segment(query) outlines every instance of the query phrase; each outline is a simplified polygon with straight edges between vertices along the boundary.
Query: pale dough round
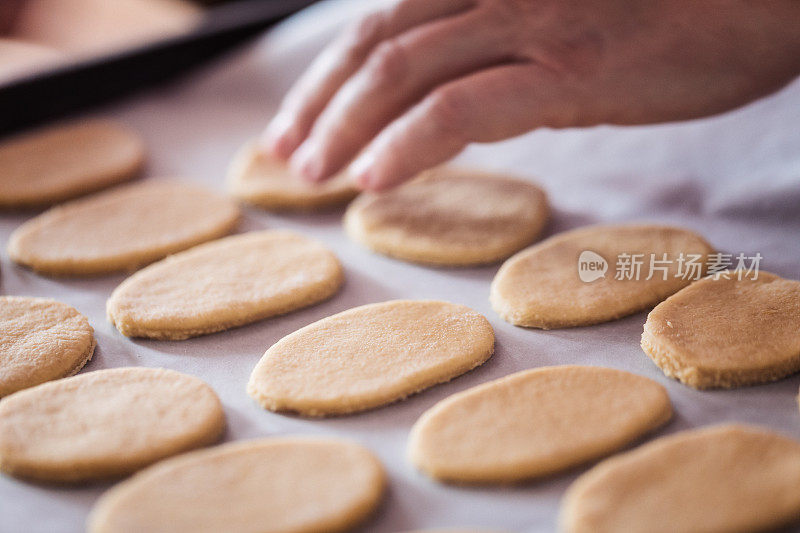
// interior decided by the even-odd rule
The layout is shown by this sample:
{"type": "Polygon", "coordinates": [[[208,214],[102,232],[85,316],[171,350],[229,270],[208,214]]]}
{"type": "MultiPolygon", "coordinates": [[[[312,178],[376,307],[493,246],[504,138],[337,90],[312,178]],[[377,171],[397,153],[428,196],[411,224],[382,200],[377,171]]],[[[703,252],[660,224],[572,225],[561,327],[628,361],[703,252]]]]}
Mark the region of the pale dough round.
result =
{"type": "Polygon", "coordinates": [[[321,243],[288,231],[258,231],[228,237],[181,252],[149,266],[131,276],[115,289],[107,303],[108,319],[126,336],[177,340],[224,330],[285,313],[323,301],[336,293],[343,283],[343,270],[336,256],[321,243]]]}
{"type": "Polygon", "coordinates": [[[611,453],[668,421],[672,414],[671,402],[664,388],[652,380],[620,370],[587,366],[554,366],[519,372],[456,394],[438,403],[423,414],[412,429],[409,444],[409,459],[420,469],[435,478],[450,482],[493,483],[514,482],[553,474],[611,453]]]}
{"type": "Polygon", "coordinates": [[[656,440],[634,450],[606,460],[579,477],[569,488],[562,502],[559,528],[565,533],[676,533],[765,531],[800,520],[800,443],[756,427],[740,425],[725,425],[683,432],[656,440]]]}
{"type": "Polygon", "coordinates": [[[0,401],[0,470],[13,476],[47,481],[70,482],[109,478],[130,473],[166,457],[212,443],[220,437],[225,425],[224,415],[219,399],[212,389],[200,379],[170,370],[141,368],[119,368],[91,372],[47,383],[18,392],[0,401]]]}
{"type": "Polygon", "coordinates": [[[26,41],[16,39],[0,37],[0,85],[28,76],[68,61],[67,57],[56,49],[26,41]]]}
{"type": "Polygon", "coordinates": [[[490,300],[493,308],[503,319],[515,325],[548,329],[588,325],[614,320],[650,307],[689,284],[691,280],[677,276],[680,253],[702,255],[699,264],[705,270],[706,256],[714,250],[703,238],[692,232],[679,228],[651,225],[626,225],[622,226],[593,226],[578,229],[556,235],[513,256],[504,263],[492,282],[490,300]],[[605,259],[608,269],[603,277],[590,282],[581,281],[578,271],[579,258],[584,251],[591,251],[605,259]],[[615,279],[619,254],[644,254],[640,279],[615,279]],[[654,271],[652,278],[648,281],[650,253],[660,261],[665,253],[671,262],[667,266],[666,281],[662,272],[654,271]]]}
{"type": "Polygon", "coordinates": [[[104,274],[119,271],[129,271],[200,243],[223,236],[233,230],[239,217],[239,210],[232,201],[199,187],[173,182],[145,182],[115,189],[55,207],[27,222],[15,230],[9,241],[8,252],[12,260],[44,274],[76,276],[104,274]]]}
{"type": "Polygon", "coordinates": [[[4,140],[0,145],[0,207],[27,207],[48,205],[97,190],[133,178],[144,164],[144,147],[140,137],[125,127],[112,121],[95,119],[68,123],[41,129],[4,140]]]}
{"type": "Polygon", "coordinates": [[[51,46],[78,60],[90,60],[148,45],[152,41],[168,39],[188,32],[202,23],[204,12],[200,6],[187,0],[115,0],[111,2],[103,0],[24,0],[14,18],[13,33],[23,39],[51,46]]]}
{"type": "Polygon", "coordinates": [[[426,264],[460,266],[492,263],[505,258],[532,242],[539,236],[549,217],[549,209],[545,193],[534,184],[509,177],[447,167],[439,167],[425,173],[420,177],[389,191],[378,194],[363,194],[349,206],[344,219],[345,229],[351,238],[377,252],[404,260],[426,264]]]}
{"type": "Polygon", "coordinates": [[[2,296],[0,300],[0,397],[52,380],[76,374],[92,357],[96,343],[92,329],[86,317],[69,305],[52,300],[26,297],[2,296]]]}
{"type": "Polygon", "coordinates": [[[232,195],[250,204],[271,210],[311,210],[327,208],[343,204],[349,201],[358,194],[358,190],[352,183],[348,175],[344,173],[318,184],[309,184],[290,172],[286,163],[278,160],[258,150],[255,144],[251,142],[244,146],[235,156],[230,166],[227,177],[228,189],[232,195]]]}
{"type": "Polygon", "coordinates": [[[238,442],[188,454],[159,463],[112,488],[98,501],[89,517],[89,533],[145,532],[154,533],[250,532],[269,533],[333,533],[347,530],[364,521],[380,503],[385,487],[385,475],[382,466],[372,453],[357,444],[342,440],[296,437],[281,437],[238,442]]]}
{"type": "Polygon", "coordinates": [[[351,413],[385,405],[460,375],[482,364],[493,354],[494,335],[490,324],[483,316],[465,306],[437,301],[396,300],[353,308],[313,323],[285,337],[269,348],[252,372],[247,390],[264,408],[275,411],[292,411],[308,416],[320,416],[351,413]]]}
{"type": "Polygon", "coordinates": [[[655,307],[647,317],[641,341],[642,349],[667,375],[695,388],[731,388],[774,381],[800,371],[800,282],[781,278],[761,270],[757,275],[728,271],[721,277],[710,276],[685,288],[655,307]]]}

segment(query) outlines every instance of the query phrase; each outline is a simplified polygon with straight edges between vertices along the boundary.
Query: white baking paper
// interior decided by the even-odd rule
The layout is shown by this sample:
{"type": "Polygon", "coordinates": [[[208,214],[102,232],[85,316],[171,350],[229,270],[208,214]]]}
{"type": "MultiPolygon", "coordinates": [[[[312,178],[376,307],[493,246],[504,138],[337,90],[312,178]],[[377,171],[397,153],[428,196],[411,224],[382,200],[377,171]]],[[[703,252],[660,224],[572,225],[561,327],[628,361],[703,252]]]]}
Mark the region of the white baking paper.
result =
{"type": "MultiPolygon", "coordinates": [[[[459,269],[424,268],[375,255],[346,239],[340,225],[340,213],[274,215],[248,208],[240,231],[286,227],[324,241],[338,254],[346,268],[346,285],[334,299],[306,310],[227,332],[179,342],[128,340],[105,320],[105,300],[124,275],[87,280],[47,279],[12,264],[3,250],[1,294],[52,297],[73,305],[90,319],[99,342],[95,357],[83,372],[129,365],[169,368],[196,375],[210,383],[222,398],[228,421],[225,442],[273,435],[308,434],[347,437],[365,444],[379,456],[388,470],[389,488],[382,506],[362,531],[393,532],[425,527],[472,526],[511,531],[551,531],[555,529],[559,501],[566,487],[584,469],[516,487],[481,488],[441,486],[415,471],[404,459],[409,428],[424,410],[451,394],[519,370],[546,365],[574,363],[614,367],[644,375],[666,385],[675,406],[675,419],[655,435],[727,421],[752,422],[800,439],[800,416],[796,399],[800,379],[797,375],[773,384],[730,391],[697,392],[665,377],[638,347],[645,313],[593,327],[546,331],[520,329],[503,322],[488,305],[489,284],[498,267],[459,269]],[[393,405],[354,416],[316,420],[267,413],[245,394],[245,385],[252,368],[267,348],[283,336],[315,320],[358,305],[397,298],[441,299],[469,305],[489,318],[497,334],[496,354],[486,364],[464,376],[393,405]]],[[[583,225],[602,222],[653,221],[678,224],[700,232],[722,251],[763,255],[761,268],[800,280],[800,83],[794,83],[772,96],[722,116],[680,124],[625,128],[604,126],[585,130],[539,131],[503,143],[471,147],[459,158],[462,164],[510,172],[541,183],[548,192],[555,213],[548,234],[583,225]]],[[[226,165],[237,148],[261,130],[292,80],[342,24],[371,2],[324,2],[294,17],[263,38],[178,81],[94,112],[121,119],[142,133],[150,150],[147,178],[180,177],[223,191],[226,165]]],[[[0,476],[0,532],[81,532],[91,506],[109,485],[52,488],[0,476]]],[[[0,238],[5,244],[12,230],[33,214],[0,214],[0,238]]]]}

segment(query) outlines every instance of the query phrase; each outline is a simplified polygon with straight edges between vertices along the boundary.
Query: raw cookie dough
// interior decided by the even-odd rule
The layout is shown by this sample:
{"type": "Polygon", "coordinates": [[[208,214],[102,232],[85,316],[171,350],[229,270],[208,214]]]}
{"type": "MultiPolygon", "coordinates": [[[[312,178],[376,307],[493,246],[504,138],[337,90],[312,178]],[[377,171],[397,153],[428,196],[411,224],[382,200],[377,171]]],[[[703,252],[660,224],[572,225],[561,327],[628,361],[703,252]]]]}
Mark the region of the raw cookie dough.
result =
{"type": "Polygon", "coordinates": [[[571,485],[562,501],[560,516],[561,530],[566,533],[654,533],[737,532],[770,530],[800,520],[800,443],[756,427],[741,425],[724,425],[679,433],[658,439],[634,450],[608,459],[582,475],[571,485]]]}
{"type": "Polygon", "coordinates": [[[664,388],[652,380],[623,371],[600,367],[582,366],[553,366],[519,372],[456,394],[436,404],[422,415],[412,429],[409,444],[409,456],[412,463],[433,477],[444,481],[482,483],[513,482],[552,474],[611,453],[668,421],[672,414],[671,402],[664,388]]]}
{"type": "Polygon", "coordinates": [[[4,140],[0,144],[0,207],[28,207],[48,205],[97,190],[134,177],[144,164],[144,145],[138,136],[120,124],[106,120],[83,120],[41,129],[4,140]]]}
{"type": "Polygon", "coordinates": [[[86,317],[69,305],[48,299],[24,297],[4,296],[0,298],[0,398],[22,389],[77,373],[92,357],[96,343],[93,334],[93,330],[86,317]]]}
{"type": "Polygon", "coordinates": [[[12,260],[45,274],[74,276],[104,274],[118,271],[131,270],[202,242],[220,237],[232,231],[238,220],[239,210],[232,201],[199,187],[173,182],[147,182],[118,188],[58,206],[30,220],[15,230],[9,241],[8,252],[12,260]]]}
{"type": "Polygon", "coordinates": [[[243,147],[235,156],[229,169],[227,179],[229,191],[234,196],[250,204],[267,209],[280,210],[313,210],[336,206],[347,202],[358,194],[358,189],[352,184],[348,175],[343,173],[318,184],[309,184],[291,173],[285,163],[257,150],[255,143],[251,142],[243,147]]]}
{"type": "Polygon", "coordinates": [[[641,341],[642,350],[668,375],[694,388],[729,388],[775,381],[800,370],[800,282],[781,278],[768,272],[748,273],[741,271],[727,271],[717,278],[710,276],[683,289],[654,308],[647,317],[641,341]]]}
{"type": "Polygon", "coordinates": [[[0,401],[0,471],[22,478],[59,482],[72,482],[107,478],[127,474],[166,457],[212,443],[219,438],[224,428],[224,415],[219,399],[212,389],[200,379],[170,370],[131,367],[95,371],[43,384],[11,395],[0,401]]]}
{"type": "Polygon", "coordinates": [[[541,232],[549,216],[549,208],[544,192],[534,184],[509,177],[447,167],[440,167],[423,173],[420,177],[387,192],[361,195],[349,206],[344,219],[345,229],[351,238],[377,252],[401,259],[425,264],[459,266],[493,263],[509,256],[535,240],[541,232]]]}
{"type": "Polygon", "coordinates": [[[124,531],[179,533],[255,532],[266,533],[333,533],[347,530],[364,521],[380,503],[385,488],[385,476],[382,466],[372,453],[356,443],[334,439],[279,437],[232,443],[188,454],[159,463],[114,487],[102,496],[89,516],[89,533],[113,533],[124,531]]]}
{"type": "MultiPolygon", "coordinates": [[[[0,85],[8,83],[29,76],[65,62],[67,58],[58,50],[38,44],[17,39],[0,37],[0,85]]],[[[0,12],[4,11],[0,6],[0,12]]],[[[1,18],[4,13],[0,13],[1,18]]],[[[1,27],[0,32],[4,32],[1,27]]]]}
{"type": "Polygon", "coordinates": [[[490,324],[483,316],[465,306],[437,301],[396,300],[353,308],[313,323],[285,337],[268,349],[253,371],[247,390],[264,408],[275,411],[289,411],[308,416],[320,416],[351,413],[385,405],[460,375],[485,362],[493,354],[494,335],[490,324]]]}
{"type": "Polygon", "coordinates": [[[706,255],[714,251],[702,237],[685,229],[653,225],[621,225],[617,226],[591,226],[558,234],[513,256],[503,264],[492,282],[490,300],[493,308],[503,319],[515,325],[547,329],[589,325],[614,320],[653,306],[690,283],[692,279],[684,279],[683,273],[693,273],[688,267],[679,276],[680,254],[687,258],[697,254],[698,277],[705,268],[706,255]],[[622,254],[628,254],[632,265],[636,254],[643,254],[639,279],[635,279],[635,269],[618,269],[617,264],[627,262],[622,254]],[[607,271],[585,271],[587,282],[579,278],[579,259],[596,265],[605,261],[607,271]],[[651,253],[660,262],[666,253],[669,264],[652,263],[657,267],[666,267],[666,272],[654,269],[652,278],[648,280],[651,253]],[[615,279],[619,272],[633,274],[633,279],[615,279]],[[585,252],[590,252],[591,258],[581,257],[585,252]]]}
{"type": "Polygon", "coordinates": [[[108,319],[126,336],[177,340],[224,330],[295,310],[323,301],[336,293],[343,283],[342,267],[333,252],[318,242],[289,231],[257,231],[229,237],[201,245],[169,257],[147,267],[131,276],[115,289],[107,303],[108,319]]]}

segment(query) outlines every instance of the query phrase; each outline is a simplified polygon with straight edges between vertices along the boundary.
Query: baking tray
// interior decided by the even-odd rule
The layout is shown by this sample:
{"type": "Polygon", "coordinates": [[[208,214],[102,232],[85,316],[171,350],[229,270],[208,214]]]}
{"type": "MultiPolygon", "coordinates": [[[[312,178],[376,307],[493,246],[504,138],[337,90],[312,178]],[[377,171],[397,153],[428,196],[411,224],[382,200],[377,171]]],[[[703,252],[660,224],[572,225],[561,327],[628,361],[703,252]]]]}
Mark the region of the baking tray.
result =
{"type": "Polygon", "coordinates": [[[199,27],[191,32],[111,54],[81,61],[23,77],[0,88],[0,135],[4,135],[102,103],[168,80],[204,63],[311,4],[316,0],[244,0],[209,9],[199,27]]]}

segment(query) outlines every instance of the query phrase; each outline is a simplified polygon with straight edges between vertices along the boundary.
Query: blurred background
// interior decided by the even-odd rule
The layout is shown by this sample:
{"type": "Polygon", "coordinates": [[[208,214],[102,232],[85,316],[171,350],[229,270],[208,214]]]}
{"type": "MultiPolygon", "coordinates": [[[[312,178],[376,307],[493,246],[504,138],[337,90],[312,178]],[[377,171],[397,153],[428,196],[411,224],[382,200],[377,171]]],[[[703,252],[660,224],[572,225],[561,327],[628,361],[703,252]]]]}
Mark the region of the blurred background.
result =
{"type": "Polygon", "coordinates": [[[179,75],[192,67],[206,62],[314,2],[314,0],[0,0],[0,135],[78,111],[179,75]]]}
{"type": "Polygon", "coordinates": [[[198,27],[202,20],[208,3],[184,0],[3,0],[0,4],[0,82],[7,81],[59,65],[142,45],[148,42],[189,32],[198,27]]]}

